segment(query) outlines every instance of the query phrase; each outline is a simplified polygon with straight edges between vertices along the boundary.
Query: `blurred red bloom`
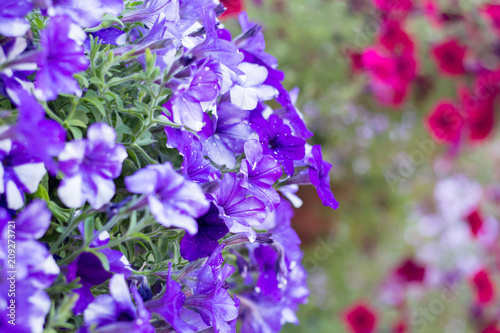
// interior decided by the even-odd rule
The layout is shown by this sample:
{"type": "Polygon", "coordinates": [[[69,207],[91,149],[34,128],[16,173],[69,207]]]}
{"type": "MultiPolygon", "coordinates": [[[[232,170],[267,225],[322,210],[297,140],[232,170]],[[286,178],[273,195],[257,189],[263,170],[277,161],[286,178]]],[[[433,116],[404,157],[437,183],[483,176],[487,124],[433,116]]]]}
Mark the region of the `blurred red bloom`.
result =
{"type": "Polygon", "coordinates": [[[483,221],[482,217],[479,213],[478,209],[476,209],[467,216],[467,221],[469,225],[472,234],[476,237],[478,236],[479,231],[483,225],[483,221]]]}
{"type": "Polygon", "coordinates": [[[478,272],[473,276],[472,281],[475,293],[476,301],[481,304],[486,304],[490,302],[494,299],[495,293],[494,286],[488,272],[484,269],[478,272]]]}
{"type": "Polygon", "coordinates": [[[221,18],[234,17],[238,15],[243,9],[243,0],[222,0],[219,2],[225,6],[227,10],[220,16],[221,18]]]}
{"type": "Polygon", "coordinates": [[[425,275],[426,270],[425,267],[420,265],[410,258],[404,261],[396,268],[395,273],[397,276],[406,282],[423,282],[425,275]]]}
{"type": "Polygon", "coordinates": [[[464,61],[467,50],[465,46],[459,44],[457,40],[452,39],[435,46],[432,50],[432,54],[439,68],[443,74],[456,75],[465,73],[464,61]]]}
{"type": "Polygon", "coordinates": [[[353,305],[345,311],[342,318],[348,330],[352,333],[371,333],[375,331],[377,320],[376,314],[369,306],[362,303],[358,303],[353,305]]]}
{"type": "Polygon", "coordinates": [[[446,100],[441,100],[435,107],[427,119],[427,127],[432,136],[439,142],[447,142],[454,143],[459,141],[462,129],[464,125],[464,120],[458,108],[450,101],[446,100]]]}
{"type": "Polygon", "coordinates": [[[489,4],[485,6],[484,6],[482,11],[490,22],[492,26],[496,33],[500,35],[500,4],[489,4]]]}

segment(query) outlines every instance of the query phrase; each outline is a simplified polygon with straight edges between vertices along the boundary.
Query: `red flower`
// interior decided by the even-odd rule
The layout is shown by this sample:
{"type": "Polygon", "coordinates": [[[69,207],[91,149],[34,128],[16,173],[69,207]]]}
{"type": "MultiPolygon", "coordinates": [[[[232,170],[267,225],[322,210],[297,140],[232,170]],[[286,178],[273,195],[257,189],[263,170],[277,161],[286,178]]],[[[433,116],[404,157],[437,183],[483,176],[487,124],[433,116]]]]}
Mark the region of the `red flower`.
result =
{"type": "Polygon", "coordinates": [[[234,17],[238,15],[243,9],[243,3],[242,5],[243,0],[221,0],[220,2],[225,6],[227,10],[220,16],[221,18],[234,17]]]}
{"type": "Polygon", "coordinates": [[[425,271],[426,271],[425,267],[420,265],[411,259],[407,259],[402,263],[400,265],[395,271],[396,275],[400,278],[406,282],[423,282],[425,275],[425,271]]]}
{"type": "Polygon", "coordinates": [[[474,236],[477,237],[480,230],[484,223],[482,217],[479,213],[478,209],[476,209],[467,216],[467,221],[469,225],[471,231],[474,236]]]}
{"type": "Polygon", "coordinates": [[[427,120],[427,127],[432,136],[439,142],[448,142],[453,143],[459,141],[462,129],[464,125],[464,120],[459,109],[450,101],[444,100],[439,102],[428,117],[427,120]]]}
{"type": "Polygon", "coordinates": [[[490,4],[487,5],[482,8],[482,11],[491,24],[496,33],[500,35],[500,5],[490,4]]]}
{"type": "Polygon", "coordinates": [[[484,269],[475,274],[472,279],[473,286],[475,290],[476,295],[476,301],[481,304],[486,304],[492,301],[495,295],[494,286],[491,280],[487,271],[484,269]]]}
{"type": "Polygon", "coordinates": [[[343,315],[343,320],[348,330],[352,333],[370,333],[374,332],[377,322],[377,318],[375,312],[368,306],[362,303],[359,303],[354,305],[347,309],[343,315]]]}
{"type": "Polygon", "coordinates": [[[467,49],[466,47],[459,44],[458,41],[452,39],[436,46],[432,50],[432,54],[439,67],[443,74],[456,75],[465,73],[464,61],[467,49]]]}

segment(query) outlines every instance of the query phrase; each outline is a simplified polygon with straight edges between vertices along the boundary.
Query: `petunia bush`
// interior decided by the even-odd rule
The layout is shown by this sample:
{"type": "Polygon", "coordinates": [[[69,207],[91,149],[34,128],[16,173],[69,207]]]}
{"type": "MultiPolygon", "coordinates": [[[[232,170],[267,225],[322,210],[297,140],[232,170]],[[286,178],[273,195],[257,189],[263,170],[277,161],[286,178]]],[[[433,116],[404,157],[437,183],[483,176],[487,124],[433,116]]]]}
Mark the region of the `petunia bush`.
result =
{"type": "Polygon", "coordinates": [[[305,143],[312,135],[294,104],[296,91],[288,92],[283,85],[284,73],[278,70],[276,58],[265,52],[265,41],[260,27],[249,20],[245,12],[238,15],[242,31],[235,38],[217,18],[225,12],[225,6],[213,0],[162,0],[128,1],[117,0],[3,1],[0,5],[0,162],[0,269],[0,330],[12,332],[46,332],[69,331],[94,332],[235,332],[278,332],[285,323],[299,323],[295,313],[308,296],[307,275],[301,263],[300,239],[290,225],[298,185],[314,185],[324,206],[339,207],[329,187],[330,164],[322,159],[321,147],[305,143]]]}

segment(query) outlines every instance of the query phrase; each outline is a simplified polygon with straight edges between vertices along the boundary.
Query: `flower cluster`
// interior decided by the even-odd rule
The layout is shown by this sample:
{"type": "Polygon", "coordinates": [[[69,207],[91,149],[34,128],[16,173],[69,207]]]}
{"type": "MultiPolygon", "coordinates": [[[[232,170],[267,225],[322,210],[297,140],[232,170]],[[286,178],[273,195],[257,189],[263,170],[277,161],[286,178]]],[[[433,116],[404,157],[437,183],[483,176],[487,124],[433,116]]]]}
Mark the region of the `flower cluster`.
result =
{"type": "MultiPolygon", "coordinates": [[[[77,0],[53,1],[5,0],[0,5],[0,112],[0,221],[1,329],[35,332],[65,330],[88,332],[195,332],[199,331],[234,332],[239,320],[243,332],[278,332],[286,322],[299,323],[294,312],[308,299],[307,274],[301,264],[300,240],[291,225],[297,185],[314,185],[324,205],[335,209],[339,206],[330,189],[329,172],[332,166],[323,159],[320,146],[311,146],[305,141],[312,136],[295,104],[295,93],[289,93],[282,84],[284,77],[274,57],[266,53],[262,30],[243,13],[238,17],[243,32],[234,38],[217,18],[224,13],[226,1],[198,0],[93,1],[77,0]],[[12,299],[7,271],[15,271],[15,315],[9,316],[12,299]],[[15,251],[9,248],[15,239],[15,251]]],[[[240,10],[238,1],[232,12],[240,10]]]]}
{"type": "Polygon", "coordinates": [[[455,95],[436,101],[426,120],[427,129],[436,141],[450,145],[454,151],[466,143],[482,141],[490,136],[494,125],[494,105],[499,93],[500,73],[498,62],[497,40],[491,36],[498,33],[498,22],[500,15],[499,5],[493,3],[484,5],[472,5],[468,9],[457,8],[452,4],[444,5],[432,0],[410,1],[373,0],[374,20],[378,26],[373,44],[360,50],[349,50],[347,53],[350,58],[353,71],[366,73],[369,88],[381,105],[399,108],[407,103],[413,87],[415,103],[420,103],[440,80],[435,74],[445,78],[455,86],[455,95]],[[424,36],[416,30],[412,31],[409,26],[413,24],[427,24],[433,31],[433,37],[424,36]],[[432,64],[427,64],[425,57],[432,60],[432,64]]]}

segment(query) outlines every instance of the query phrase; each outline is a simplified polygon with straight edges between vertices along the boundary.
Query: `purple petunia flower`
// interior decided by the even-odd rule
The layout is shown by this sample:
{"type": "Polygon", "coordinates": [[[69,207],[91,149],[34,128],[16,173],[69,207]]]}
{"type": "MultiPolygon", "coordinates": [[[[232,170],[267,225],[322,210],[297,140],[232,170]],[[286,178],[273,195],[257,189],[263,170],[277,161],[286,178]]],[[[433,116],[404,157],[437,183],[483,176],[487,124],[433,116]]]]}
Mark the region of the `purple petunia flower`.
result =
{"type": "Polygon", "coordinates": [[[185,179],[174,170],[169,161],[161,165],[149,165],[132,175],[125,178],[125,183],[127,188],[131,193],[142,194],[146,195],[147,203],[151,212],[155,217],[157,222],[167,227],[174,226],[186,230],[189,234],[194,235],[198,230],[198,225],[195,219],[206,213],[209,208],[209,203],[206,199],[202,188],[197,184],[185,179]]]}
{"type": "MultiPolygon", "coordinates": [[[[106,248],[98,251],[101,254],[105,256],[109,266],[109,270],[105,269],[100,259],[95,253],[89,252],[83,252],[67,267],[67,279],[70,281],[80,278],[81,288],[72,290],[80,296],[73,310],[78,314],[82,312],[95,299],[90,290],[94,286],[102,284],[114,275],[111,273],[123,274],[127,279],[131,273],[130,264],[125,256],[119,251],[106,248]]],[[[99,232],[99,236],[89,244],[89,248],[104,246],[109,243],[109,232],[100,232],[94,231],[94,235],[99,232]]],[[[81,234],[84,236],[83,222],[78,227],[81,234]]],[[[84,243],[88,240],[83,239],[84,243]]]]}
{"type": "Polygon", "coordinates": [[[187,260],[192,261],[211,255],[212,253],[219,244],[218,240],[224,237],[229,231],[223,220],[219,216],[219,209],[211,202],[208,212],[204,215],[197,219],[198,227],[198,231],[196,235],[192,236],[186,234],[183,238],[180,244],[180,252],[183,258],[187,260]]]}
{"type": "Polygon", "coordinates": [[[42,237],[50,226],[51,214],[43,200],[35,200],[22,211],[18,216],[15,223],[16,239],[16,254],[15,281],[16,285],[15,306],[15,327],[6,321],[14,318],[8,316],[11,312],[7,306],[11,304],[7,298],[11,282],[12,272],[7,275],[7,271],[13,271],[7,263],[7,254],[9,234],[7,230],[14,230],[6,224],[11,218],[6,209],[0,207],[0,313],[2,317],[0,321],[0,330],[5,331],[42,333],[46,317],[50,309],[51,304],[50,299],[44,289],[50,287],[59,273],[59,268],[54,259],[43,245],[35,240],[42,237]]]}
{"type": "Polygon", "coordinates": [[[15,37],[24,35],[28,30],[30,26],[25,17],[28,13],[32,10],[33,6],[32,2],[27,0],[2,0],[0,4],[0,34],[9,37],[15,37]]]}
{"type": "Polygon", "coordinates": [[[151,27],[155,22],[160,14],[165,14],[168,21],[177,21],[179,18],[179,9],[177,1],[169,0],[147,0],[135,10],[130,12],[123,15],[122,22],[143,22],[147,27],[151,27]]]}
{"type": "Polygon", "coordinates": [[[189,137],[184,137],[184,141],[178,147],[180,153],[183,157],[183,162],[181,168],[186,179],[200,183],[211,181],[220,178],[221,174],[220,170],[212,165],[209,160],[205,159],[202,153],[202,144],[196,139],[191,136],[191,140],[189,137]]]}
{"type": "MultiPolygon", "coordinates": [[[[232,323],[238,316],[238,311],[239,301],[231,297],[224,286],[224,282],[235,270],[234,266],[228,265],[223,265],[224,260],[221,254],[224,245],[219,245],[202,266],[193,270],[188,266],[185,270],[190,270],[189,273],[180,278],[180,282],[186,284],[193,294],[186,298],[184,306],[199,313],[205,324],[213,327],[214,332],[233,332],[232,323]]],[[[192,266],[197,265],[194,262],[192,266]]]]}
{"type": "Polygon", "coordinates": [[[243,74],[236,65],[240,63],[244,57],[234,44],[219,37],[215,28],[216,24],[215,12],[212,10],[205,7],[201,12],[201,16],[206,37],[204,41],[193,48],[189,51],[190,56],[196,59],[202,59],[209,58],[218,62],[224,65],[233,71],[238,74],[243,74]]]}
{"type": "Polygon", "coordinates": [[[181,290],[182,286],[171,278],[171,264],[170,262],[166,280],[166,286],[164,294],[159,298],[151,300],[145,303],[146,309],[152,313],[156,313],[169,324],[178,332],[184,332],[188,333],[195,332],[194,327],[183,321],[180,317],[181,310],[186,298],[184,294],[181,290]]]}
{"type": "Polygon", "coordinates": [[[263,202],[271,204],[274,207],[278,205],[280,201],[280,197],[276,190],[273,187],[274,183],[282,176],[282,169],[279,163],[272,156],[263,154],[263,149],[260,143],[256,140],[250,140],[245,143],[245,158],[241,163],[240,171],[243,177],[242,187],[246,188],[257,198],[263,202]]]}
{"type": "Polygon", "coordinates": [[[219,80],[221,75],[219,65],[213,61],[205,61],[197,68],[190,69],[189,78],[187,82],[180,81],[175,85],[173,97],[163,106],[171,113],[168,116],[174,123],[185,126],[193,130],[198,131],[202,129],[203,125],[203,119],[204,111],[201,102],[213,102],[218,96],[220,87],[219,80]]]}
{"type": "Polygon", "coordinates": [[[115,186],[113,180],[119,176],[121,172],[123,162],[127,156],[126,149],[120,144],[116,144],[116,134],[113,128],[104,123],[94,123],[88,128],[87,135],[87,139],[83,139],[75,140],[66,144],[64,151],[59,154],[60,170],[66,175],[61,182],[58,190],[58,194],[62,202],[67,206],[71,208],[76,208],[81,207],[87,200],[94,209],[99,209],[105,204],[109,203],[115,193],[115,186]]]}
{"type": "Polygon", "coordinates": [[[207,125],[204,127],[203,134],[208,138],[202,142],[204,151],[213,162],[220,165],[225,165],[229,168],[234,167],[236,160],[235,155],[242,153],[244,144],[253,132],[248,123],[248,111],[243,111],[229,102],[223,102],[217,106],[217,114],[211,121],[207,121],[207,125]]]}
{"type": "Polygon", "coordinates": [[[93,327],[92,332],[129,332],[152,333],[156,331],[150,323],[151,315],[145,308],[141,297],[137,291],[136,287],[132,286],[131,290],[137,305],[135,307],[130,296],[130,292],[124,277],[122,274],[115,274],[110,280],[109,285],[110,295],[100,295],[84,310],[84,319],[87,330],[93,327]]]}
{"type": "Polygon", "coordinates": [[[264,154],[270,154],[277,160],[282,163],[286,173],[291,176],[294,172],[294,168],[293,161],[303,159],[305,155],[305,141],[301,138],[292,135],[290,127],[283,122],[277,115],[270,115],[268,122],[263,118],[257,118],[253,119],[253,128],[255,129],[264,148],[264,154]]]}
{"type": "Polygon", "coordinates": [[[318,144],[311,149],[312,156],[309,160],[310,167],[309,172],[309,177],[311,182],[316,188],[323,205],[328,206],[334,209],[337,209],[339,205],[334,196],[330,188],[330,181],[329,172],[332,166],[332,165],[322,159],[321,147],[318,144]]]}
{"type": "Polygon", "coordinates": [[[53,120],[45,119],[45,113],[42,106],[37,102],[35,98],[21,90],[18,94],[20,98],[19,111],[19,116],[15,130],[15,139],[22,144],[27,153],[34,157],[38,158],[43,161],[50,170],[55,170],[56,166],[53,157],[57,156],[65,147],[66,132],[60,124],[53,120]]]}
{"type": "Polygon", "coordinates": [[[35,84],[36,90],[36,95],[43,100],[52,100],[56,99],[59,93],[66,93],[70,94],[81,95],[81,90],[73,74],[86,70],[90,62],[84,53],[83,44],[86,38],[86,34],[80,27],[73,23],[69,17],[65,16],[57,16],[50,19],[47,29],[41,31],[41,51],[38,58],[39,71],[36,76],[35,84]]]}
{"type": "Polygon", "coordinates": [[[253,196],[248,197],[249,191],[241,186],[242,180],[238,178],[234,173],[226,173],[221,181],[219,189],[213,195],[215,204],[218,208],[222,217],[229,229],[233,233],[243,233],[253,242],[256,238],[256,234],[252,227],[258,225],[263,222],[266,216],[265,204],[253,196]]]}
{"type": "Polygon", "coordinates": [[[37,7],[41,9],[43,14],[48,16],[65,15],[71,18],[74,22],[83,27],[88,28],[96,26],[101,22],[104,14],[110,14],[116,16],[120,14],[124,7],[124,4],[122,0],[34,0],[37,7]]]}
{"type": "Polygon", "coordinates": [[[2,163],[0,165],[0,194],[5,194],[8,208],[18,210],[24,205],[24,193],[34,193],[37,189],[39,184],[46,172],[44,165],[39,159],[29,156],[20,144],[14,143],[9,139],[0,140],[0,159],[2,163]]]}

